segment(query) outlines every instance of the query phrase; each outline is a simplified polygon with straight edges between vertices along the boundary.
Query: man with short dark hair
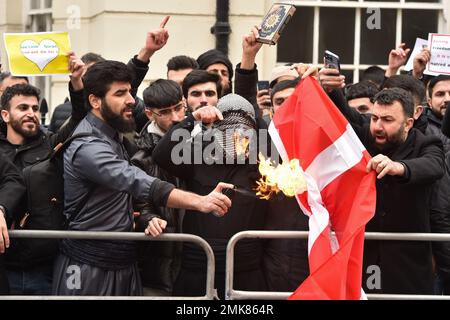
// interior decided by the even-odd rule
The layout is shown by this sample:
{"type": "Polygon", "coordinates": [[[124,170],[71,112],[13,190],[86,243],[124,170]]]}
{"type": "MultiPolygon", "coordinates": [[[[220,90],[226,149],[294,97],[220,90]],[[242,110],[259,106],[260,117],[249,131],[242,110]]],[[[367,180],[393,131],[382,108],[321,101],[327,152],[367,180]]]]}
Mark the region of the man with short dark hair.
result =
{"type": "Polygon", "coordinates": [[[449,153],[450,149],[450,139],[442,133],[442,124],[447,107],[450,102],[450,75],[440,75],[431,79],[428,86],[428,94],[429,92],[428,102],[429,108],[425,108],[425,114],[428,120],[428,126],[427,130],[431,134],[433,134],[441,138],[444,145],[444,151],[449,153]]]}
{"type": "MultiPolygon", "coordinates": [[[[41,161],[47,157],[55,146],[67,139],[86,113],[84,108],[81,79],[82,71],[84,64],[73,54],[69,54],[69,68],[72,74],[69,88],[73,105],[72,116],[68,123],[55,133],[45,131],[40,125],[39,100],[39,90],[27,84],[19,84],[6,89],[1,99],[1,114],[4,122],[0,131],[0,149],[17,168],[21,171],[26,167],[41,161]]],[[[16,239],[7,253],[6,261],[11,293],[15,295],[34,294],[45,295],[51,293],[51,278],[53,267],[53,260],[56,254],[52,246],[49,246],[50,240],[16,239]]],[[[21,207],[17,209],[11,222],[17,228],[28,228],[29,223],[26,197],[21,202],[21,207]]]]}
{"type": "Polygon", "coordinates": [[[378,87],[372,82],[367,81],[363,81],[358,83],[348,86],[346,92],[346,98],[349,105],[360,113],[364,114],[366,113],[370,113],[373,106],[372,99],[379,91],[378,87]]]}
{"type": "Polygon", "coordinates": [[[199,65],[195,59],[191,57],[183,55],[179,55],[172,58],[168,61],[167,66],[167,79],[172,80],[176,82],[181,86],[183,85],[183,82],[186,76],[193,70],[199,69],[199,65]]]}
{"type": "Polygon", "coordinates": [[[360,80],[361,81],[369,81],[375,84],[380,89],[385,79],[385,70],[378,66],[372,66],[364,70],[364,71],[360,80]]]}
{"type": "MultiPolygon", "coordinates": [[[[219,184],[209,195],[201,196],[176,189],[174,185],[149,176],[142,170],[130,164],[130,158],[127,148],[128,144],[124,134],[133,131],[135,127],[133,115],[134,99],[132,95],[132,74],[125,64],[114,61],[104,61],[96,64],[89,69],[83,78],[86,103],[91,110],[75,130],[74,134],[87,133],[91,135],[75,139],[64,153],[64,181],[65,201],[64,212],[69,221],[68,230],[128,232],[133,231],[133,198],[142,202],[148,202],[156,206],[193,209],[206,214],[213,212],[225,216],[232,202],[221,192],[223,188],[234,187],[227,184],[219,184]]],[[[142,295],[142,288],[136,262],[135,243],[127,241],[108,241],[70,240],[62,240],[60,254],[56,263],[53,290],[56,295],[111,295],[115,296],[142,295]],[[76,286],[66,286],[71,276],[70,272],[76,266],[80,271],[80,283],[76,286]]]]}
{"type": "Polygon", "coordinates": [[[232,63],[226,55],[220,51],[215,49],[212,49],[202,54],[198,57],[197,61],[199,65],[199,69],[208,71],[219,75],[221,80],[222,89],[219,93],[219,98],[223,96],[233,92],[232,85],[233,78],[234,72],[232,63]]]}
{"type": "Polygon", "coordinates": [[[283,104],[293,93],[295,89],[299,82],[299,80],[285,80],[276,84],[273,88],[271,92],[271,101],[273,108],[273,112],[276,113],[277,111],[283,104]]]}
{"type": "Polygon", "coordinates": [[[194,112],[200,108],[206,106],[216,106],[218,102],[220,93],[222,91],[221,78],[217,74],[205,71],[206,70],[194,70],[188,74],[184,80],[183,85],[183,94],[186,100],[187,106],[190,111],[194,112]]]}

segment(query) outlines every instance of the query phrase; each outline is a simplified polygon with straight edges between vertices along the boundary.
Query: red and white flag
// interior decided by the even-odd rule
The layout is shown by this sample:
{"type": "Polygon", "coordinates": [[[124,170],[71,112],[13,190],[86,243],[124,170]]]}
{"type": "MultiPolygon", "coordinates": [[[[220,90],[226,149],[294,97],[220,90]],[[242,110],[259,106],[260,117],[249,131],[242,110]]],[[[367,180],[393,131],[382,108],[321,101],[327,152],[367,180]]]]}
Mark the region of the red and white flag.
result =
{"type": "Polygon", "coordinates": [[[310,275],[289,299],[313,299],[317,300],[328,299],[348,299],[358,300],[365,296],[361,288],[362,280],[362,264],[365,226],[375,213],[376,200],[375,173],[366,173],[366,166],[371,157],[344,116],[339,111],[314,78],[309,77],[303,80],[296,89],[294,93],[276,113],[270,126],[269,133],[284,162],[297,158],[305,172],[308,187],[308,191],[296,197],[302,210],[309,218],[309,257],[310,275]]]}

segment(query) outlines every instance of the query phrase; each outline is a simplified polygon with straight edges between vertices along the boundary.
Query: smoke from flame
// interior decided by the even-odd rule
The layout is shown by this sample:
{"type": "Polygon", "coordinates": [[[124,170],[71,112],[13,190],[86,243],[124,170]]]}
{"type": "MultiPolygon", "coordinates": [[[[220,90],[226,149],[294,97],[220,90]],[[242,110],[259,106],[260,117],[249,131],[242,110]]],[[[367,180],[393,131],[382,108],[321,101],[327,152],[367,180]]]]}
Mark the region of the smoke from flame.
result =
{"type": "Polygon", "coordinates": [[[289,163],[285,163],[275,166],[270,159],[266,159],[261,153],[259,156],[260,165],[259,163],[259,170],[262,176],[262,177],[257,183],[257,196],[264,200],[269,200],[272,196],[281,192],[288,197],[293,197],[306,191],[307,189],[307,185],[303,170],[298,159],[292,159],[289,163]]]}

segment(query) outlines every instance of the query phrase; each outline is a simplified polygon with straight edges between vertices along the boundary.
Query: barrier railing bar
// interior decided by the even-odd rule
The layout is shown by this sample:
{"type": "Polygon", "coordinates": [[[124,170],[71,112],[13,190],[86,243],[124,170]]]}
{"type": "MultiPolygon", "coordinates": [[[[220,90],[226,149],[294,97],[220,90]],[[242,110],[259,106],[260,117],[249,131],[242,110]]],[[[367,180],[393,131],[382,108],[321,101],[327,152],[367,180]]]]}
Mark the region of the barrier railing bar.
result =
{"type": "Polygon", "coordinates": [[[122,300],[126,299],[131,300],[211,300],[217,297],[217,292],[214,287],[215,265],[215,257],[211,246],[203,239],[197,236],[188,234],[163,234],[155,238],[147,236],[142,233],[108,232],[82,231],[48,231],[26,230],[11,230],[9,233],[10,238],[52,239],[73,239],[96,240],[115,240],[138,241],[177,241],[192,242],[197,244],[206,252],[207,260],[206,295],[199,297],[161,297],[157,296],[153,297],[109,297],[63,296],[0,296],[0,300],[12,300],[16,299],[23,300],[122,300]]]}
{"type": "MultiPolygon", "coordinates": [[[[285,300],[292,295],[292,292],[255,292],[247,291],[233,290],[232,295],[233,300],[285,300]]],[[[450,296],[430,295],[423,295],[387,294],[367,294],[368,300],[421,300],[450,300],[450,296]]]]}
{"type": "MultiPolygon", "coordinates": [[[[282,292],[242,291],[233,289],[234,271],[234,250],[236,243],[240,240],[245,238],[268,239],[307,239],[309,231],[244,231],[234,235],[230,240],[227,247],[226,262],[225,296],[226,300],[248,300],[252,299],[271,300],[287,299],[292,293],[282,292]]],[[[365,240],[412,241],[450,241],[450,234],[416,233],[365,233],[365,240]]],[[[380,300],[384,299],[401,300],[450,300],[450,296],[430,295],[378,294],[367,294],[368,299],[380,300]]]]}
{"type": "Polygon", "coordinates": [[[173,301],[171,300],[180,301],[198,301],[211,300],[213,299],[202,297],[184,297],[162,296],[132,296],[116,297],[94,296],[0,296],[0,301],[18,301],[16,300],[25,301],[126,301],[173,301]]]}

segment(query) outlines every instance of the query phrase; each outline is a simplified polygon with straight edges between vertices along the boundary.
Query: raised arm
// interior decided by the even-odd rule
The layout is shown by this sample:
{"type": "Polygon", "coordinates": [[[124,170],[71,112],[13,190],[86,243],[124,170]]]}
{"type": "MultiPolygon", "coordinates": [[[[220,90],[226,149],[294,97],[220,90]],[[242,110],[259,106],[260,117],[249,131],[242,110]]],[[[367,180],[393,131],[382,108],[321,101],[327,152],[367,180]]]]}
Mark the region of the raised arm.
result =
{"type": "Polygon", "coordinates": [[[249,34],[243,37],[242,46],[242,58],[241,63],[237,65],[236,69],[235,86],[235,93],[242,96],[255,106],[255,111],[259,113],[257,109],[257,92],[258,70],[255,61],[256,57],[262,46],[262,44],[256,41],[259,34],[257,27],[255,25],[249,34]]]}
{"type": "Polygon", "coordinates": [[[71,72],[69,87],[70,98],[72,106],[71,116],[68,122],[62,126],[59,130],[50,137],[50,142],[53,147],[62,142],[68,139],[79,123],[87,114],[87,110],[85,106],[83,94],[84,84],[83,86],[82,77],[86,69],[85,64],[73,52],[69,52],[69,68],[71,72]]]}
{"type": "Polygon", "coordinates": [[[406,48],[406,44],[402,43],[395,49],[391,50],[389,55],[388,62],[388,67],[386,71],[385,76],[388,78],[393,76],[397,74],[400,68],[401,67],[406,64],[408,56],[411,50],[408,48],[406,48]]]}
{"type": "Polygon", "coordinates": [[[158,28],[147,33],[146,37],[145,44],[140,50],[138,54],[129,61],[128,65],[134,72],[135,76],[132,82],[132,93],[133,97],[136,97],[138,89],[145,77],[149,69],[148,65],[149,65],[151,57],[158,51],[162,49],[167,43],[169,38],[169,34],[165,27],[171,16],[166,16],[163,20],[158,28]]]}

